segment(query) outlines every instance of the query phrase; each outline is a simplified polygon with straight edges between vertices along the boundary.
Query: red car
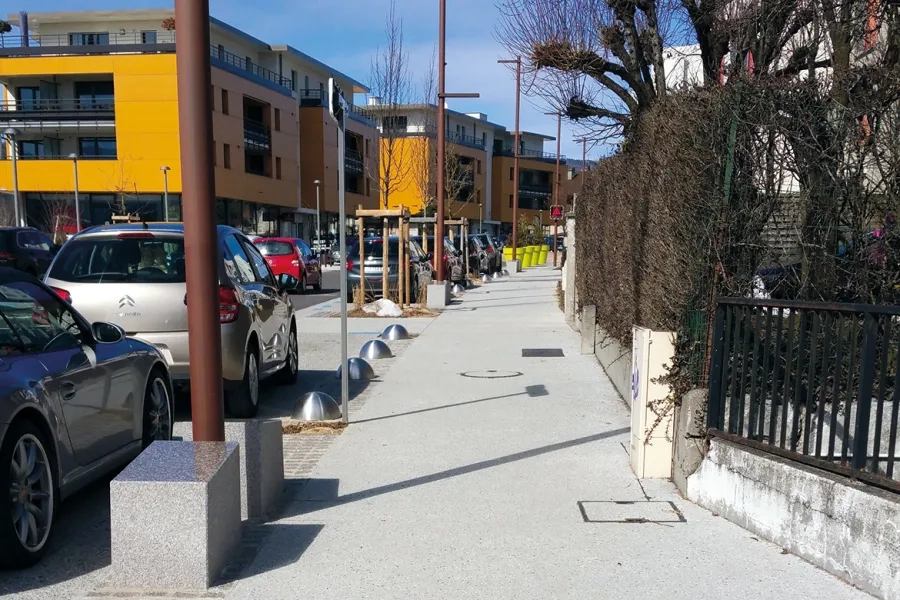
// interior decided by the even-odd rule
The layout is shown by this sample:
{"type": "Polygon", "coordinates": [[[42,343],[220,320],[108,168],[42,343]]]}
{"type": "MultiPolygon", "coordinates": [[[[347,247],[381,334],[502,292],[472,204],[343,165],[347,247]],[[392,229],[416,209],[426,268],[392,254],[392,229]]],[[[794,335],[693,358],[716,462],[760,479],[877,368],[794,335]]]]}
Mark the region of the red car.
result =
{"type": "Polygon", "coordinates": [[[254,244],[258,247],[276,277],[286,273],[297,278],[299,282],[297,290],[303,292],[310,286],[315,290],[322,290],[322,277],[321,268],[317,258],[308,245],[302,239],[281,237],[264,237],[254,240],[254,244]]]}

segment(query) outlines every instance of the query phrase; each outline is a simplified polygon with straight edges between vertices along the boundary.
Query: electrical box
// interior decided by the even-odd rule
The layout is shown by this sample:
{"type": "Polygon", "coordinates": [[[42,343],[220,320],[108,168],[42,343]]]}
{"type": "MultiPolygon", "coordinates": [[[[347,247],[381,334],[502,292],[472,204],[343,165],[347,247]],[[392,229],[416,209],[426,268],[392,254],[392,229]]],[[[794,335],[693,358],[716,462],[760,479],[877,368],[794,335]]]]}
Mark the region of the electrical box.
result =
{"type": "Polygon", "coordinates": [[[639,478],[670,478],[672,474],[674,411],[669,403],[665,401],[671,391],[669,385],[658,380],[667,375],[674,353],[674,334],[670,332],[661,332],[639,327],[633,327],[633,338],[631,398],[631,419],[630,460],[632,469],[639,478]]]}

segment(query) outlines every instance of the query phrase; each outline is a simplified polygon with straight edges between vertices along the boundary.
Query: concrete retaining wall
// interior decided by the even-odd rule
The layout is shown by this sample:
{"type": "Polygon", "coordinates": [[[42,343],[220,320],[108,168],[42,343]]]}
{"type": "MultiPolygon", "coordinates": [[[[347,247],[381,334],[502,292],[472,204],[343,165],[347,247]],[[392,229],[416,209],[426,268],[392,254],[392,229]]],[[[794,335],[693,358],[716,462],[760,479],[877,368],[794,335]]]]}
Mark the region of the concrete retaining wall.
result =
{"type": "Polygon", "coordinates": [[[604,331],[598,328],[596,335],[595,355],[616,389],[629,407],[631,406],[632,347],[626,347],[610,336],[604,331]]]}
{"type": "Polygon", "coordinates": [[[777,544],[795,554],[876,596],[888,600],[900,600],[900,496],[771,455],[714,438],[709,451],[696,473],[688,478],[688,497],[692,501],[777,544]]]}

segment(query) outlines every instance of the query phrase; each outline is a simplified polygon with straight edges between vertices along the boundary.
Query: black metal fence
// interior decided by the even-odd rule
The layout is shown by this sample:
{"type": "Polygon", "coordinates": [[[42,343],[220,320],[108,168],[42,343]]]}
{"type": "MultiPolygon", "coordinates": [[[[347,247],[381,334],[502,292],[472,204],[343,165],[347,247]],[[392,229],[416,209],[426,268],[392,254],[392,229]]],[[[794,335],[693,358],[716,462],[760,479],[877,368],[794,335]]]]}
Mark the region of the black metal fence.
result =
{"type": "Polygon", "coordinates": [[[900,306],[884,305],[833,304],[725,298],[718,301],[713,330],[709,380],[708,427],[711,434],[899,491],[897,434],[900,403],[897,374],[900,370],[900,306]]]}

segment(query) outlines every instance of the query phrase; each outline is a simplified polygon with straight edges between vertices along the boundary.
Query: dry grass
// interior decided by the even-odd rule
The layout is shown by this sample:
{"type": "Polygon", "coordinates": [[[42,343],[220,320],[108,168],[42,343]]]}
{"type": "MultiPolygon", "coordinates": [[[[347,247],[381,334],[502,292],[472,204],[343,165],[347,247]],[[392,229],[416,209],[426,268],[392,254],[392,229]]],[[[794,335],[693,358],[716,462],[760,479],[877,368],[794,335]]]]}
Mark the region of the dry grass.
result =
{"type": "Polygon", "coordinates": [[[557,284],[556,291],[558,306],[561,312],[565,312],[564,293],[562,287],[562,283],[560,280],[557,284]]]}
{"type": "Polygon", "coordinates": [[[348,425],[340,421],[302,422],[304,421],[288,421],[283,424],[283,433],[287,435],[340,435],[348,425]]]}
{"type": "MultiPolygon", "coordinates": [[[[415,305],[404,309],[402,317],[381,317],[374,313],[368,313],[359,309],[350,310],[347,317],[354,318],[373,318],[377,319],[390,318],[434,318],[441,314],[423,307],[415,305]]],[[[340,316],[338,313],[331,316],[336,317],[340,316]]]]}

